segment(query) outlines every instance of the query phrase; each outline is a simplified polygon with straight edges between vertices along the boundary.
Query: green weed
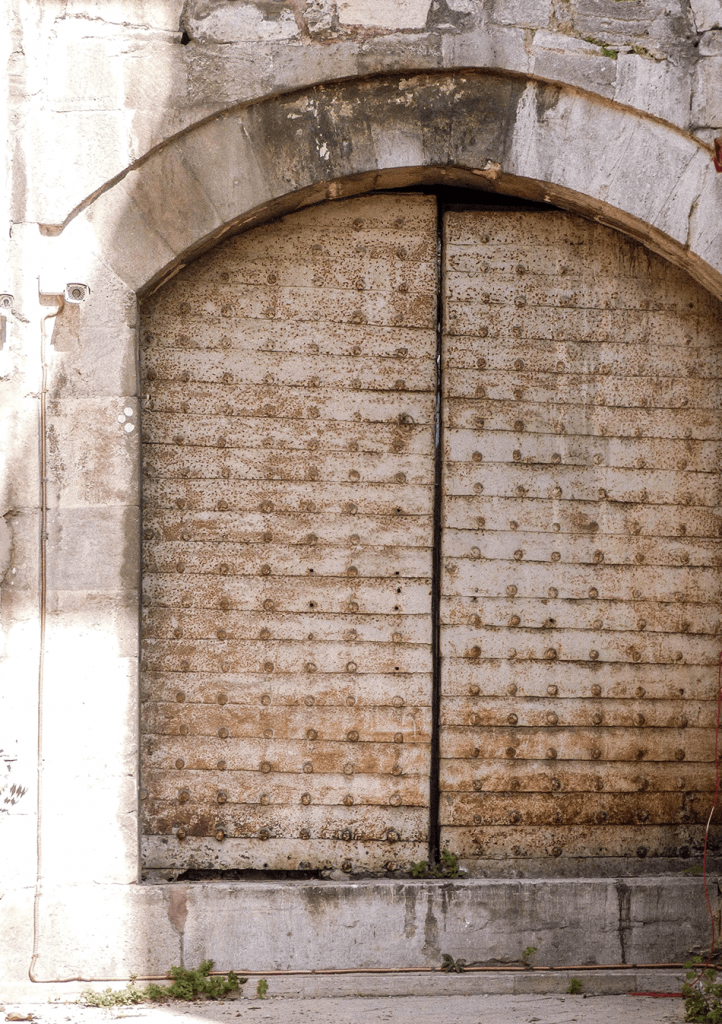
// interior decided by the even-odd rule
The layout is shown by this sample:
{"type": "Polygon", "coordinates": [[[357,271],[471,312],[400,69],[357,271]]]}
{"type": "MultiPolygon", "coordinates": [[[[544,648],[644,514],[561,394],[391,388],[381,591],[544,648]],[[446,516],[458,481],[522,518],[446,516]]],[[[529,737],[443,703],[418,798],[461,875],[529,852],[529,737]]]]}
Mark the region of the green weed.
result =
{"type": "Polygon", "coordinates": [[[450,954],[442,954],[442,963],[440,970],[447,973],[463,973],[467,963],[463,958],[454,959],[450,954]]]}
{"type": "Polygon", "coordinates": [[[711,966],[704,970],[699,971],[699,965],[702,961],[701,956],[696,956],[685,964],[686,972],[686,979],[682,988],[682,994],[685,1000],[685,1021],[703,1024],[720,1024],[722,1020],[722,984],[717,983],[717,970],[711,966]]]}
{"type": "Polygon", "coordinates": [[[455,878],[459,876],[458,856],[445,848],[441,853],[440,863],[437,865],[426,861],[412,862],[410,868],[412,878],[455,878]]]}
{"type": "Polygon", "coordinates": [[[581,979],[575,978],[571,978],[569,986],[567,990],[566,990],[568,994],[581,994],[583,986],[581,979]]]}
{"type": "Polygon", "coordinates": [[[174,979],[172,984],[166,987],[151,983],[144,988],[136,987],[134,975],[124,990],[115,990],[108,988],[100,992],[85,990],[78,1000],[88,1006],[103,1007],[124,1006],[149,1001],[159,1002],[174,998],[189,1001],[202,997],[213,1000],[221,998],[246,983],[247,978],[239,978],[232,970],[226,975],[210,977],[214,962],[205,959],[196,971],[174,966],[170,968],[170,974],[174,979]]]}
{"type": "Polygon", "coordinates": [[[257,996],[261,999],[265,998],[266,993],[268,989],[268,983],[265,978],[261,978],[258,982],[256,988],[257,996]]]}

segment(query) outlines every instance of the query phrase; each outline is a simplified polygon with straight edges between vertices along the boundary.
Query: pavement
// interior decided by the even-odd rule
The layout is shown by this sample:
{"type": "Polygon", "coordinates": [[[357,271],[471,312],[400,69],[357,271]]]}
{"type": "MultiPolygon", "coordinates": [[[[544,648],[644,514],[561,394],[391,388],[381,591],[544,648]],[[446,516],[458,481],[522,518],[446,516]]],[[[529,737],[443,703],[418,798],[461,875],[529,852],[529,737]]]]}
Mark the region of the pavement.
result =
{"type": "Polygon", "coordinates": [[[158,1005],[142,1004],[109,1008],[94,1008],[71,1003],[7,1003],[0,1010],[0,1022],[23,1019],[45,1024],[109,1024],[113,1021],[130,1020],[134,1024],[173,1024],[177,1022],[221,1022],[247,1024],[373,1024],[380,1021],[395,1024],[677,1024],[684,1020],[684,1001],[680,998],[658,998],[624,995],[473,995],[394,996],[356,996],[313,998],[267,997],[263,1000],[245,997],[214,1002],[177,1003],[158,1005]]]}

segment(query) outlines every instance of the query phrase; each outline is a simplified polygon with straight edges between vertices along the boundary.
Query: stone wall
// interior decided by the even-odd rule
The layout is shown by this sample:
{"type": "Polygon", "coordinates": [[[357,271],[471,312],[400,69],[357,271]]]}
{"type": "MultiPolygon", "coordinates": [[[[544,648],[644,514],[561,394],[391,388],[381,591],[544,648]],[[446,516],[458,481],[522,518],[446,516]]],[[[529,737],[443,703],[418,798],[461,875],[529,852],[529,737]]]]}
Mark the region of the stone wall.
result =
{"type": "Polygon", "coordinates": [[[458,181],[549,200],[632,234],[721,293],[720,188],[708,146],[722,124],[722,3],[710,0],[308,0],[1,0],[0,52],[7,71],[0,99],[0,131],[9,144],[1,167],[0,300],[0,444],[5,462],[0,491],[1,656],[0,678],[0,975],[18,984],[29,976],[42,982],[140,970],[151,961],[131,936],[147,934],[154,913],[167,917],[162,887],[138,900],[137,851],[137,610],[138,590],[137,297],[227,232],[323,198],[420,181],[458,181]],[[122,924],[94,931],[83,967],[58,959],[66,914],[69,929],[90,902],[122,924]],[[84,301],[60,301],[73,281],[91,288],[84,301]],[[457,116],[463,130],[447,144],[445,127],[457,116]],[[40,591],[45,591],[45,640],[41,646],[40,591]],[[41,515],[43,465],[47,516],[41,515]]]}

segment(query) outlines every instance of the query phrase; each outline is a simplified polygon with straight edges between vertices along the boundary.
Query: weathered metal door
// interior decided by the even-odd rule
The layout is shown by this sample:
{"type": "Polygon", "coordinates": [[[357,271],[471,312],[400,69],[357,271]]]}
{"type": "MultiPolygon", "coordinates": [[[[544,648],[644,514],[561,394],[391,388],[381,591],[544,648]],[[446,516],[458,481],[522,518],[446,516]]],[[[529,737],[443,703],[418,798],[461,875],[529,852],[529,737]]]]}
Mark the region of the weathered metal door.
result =
{"type": "Polygon", "coordinates": [[[430,590],[433,504],[436,317],[436,203],[432,197],[380,195],[317,207],[236,237],[187,268],[144,305],[142,372],[148,399],[143,421],[144,578],[142,702],[143,861],[150,868],[212,867],[290,869],[330,866],[375,869],[424,857],[428,833],[431,661],[430,590]]]}
{"type": "Polygon", "coordinates": [[[719,623],[720,306],[684,274],[610,230],[562,212],[452,212],[445,215],[443,379],[445,422],[443,514],[441,808],[442,843],[471,861],[550,858],[670,857],[699,849],[702,822],[709,811],[719,623]]]}

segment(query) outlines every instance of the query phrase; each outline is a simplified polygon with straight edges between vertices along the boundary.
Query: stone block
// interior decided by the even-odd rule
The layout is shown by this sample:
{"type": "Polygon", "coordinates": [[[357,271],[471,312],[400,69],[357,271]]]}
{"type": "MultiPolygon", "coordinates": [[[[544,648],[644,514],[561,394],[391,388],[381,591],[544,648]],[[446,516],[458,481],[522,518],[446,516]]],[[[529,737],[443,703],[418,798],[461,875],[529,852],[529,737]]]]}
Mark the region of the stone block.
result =
{"type": "Polygon", "coordinates": [[[386,0],[337,0],[339,24],[395,30],[421,29],[425,27],[432,0],[397,0],[393,4],[386,0]]]}
{"type": "Polygon", "coordinates": [[[601,48],[583,40],[560,33],[542,30],[535,33],[531,48],[533,72],[540,77],[555,81],[562,81],[594,92],[606,97],[613,97],[617,71],[616,61],[602,53],[601,48]]]}
{"type": "Polygon", "coordinates": [[[240,214],[268,201],[271,197],[267,175],[260,163],[247,133],[244,129],[243,114],[239,112],[209,122],[180,142],[184,159],[200,182],[222,222],[228,223],[240,214]]]}
{"type": "Polygon", "coordinates": [[[33,186],[28,195],[27,218],[42,224],[60,224],[80,204],[128,166],[126,140],[125,115],[119,110],[58,110],[53,112],[30,108],[27,112],[24,142],[26,158],[34,170],[33,186]]]}
{"type": "Polygon", "coordinates": [[[475,963],[518,964],[525,945],[538,946],[537,965],[620,963],[633,952],[637,963],[681,960],[693,935],[704,933],[706,906],[696,898],[699,880],[667,876],[654,879],[627,879],[622,886],[615,879],[516,880],[475,880],[440,883],[409,882],[301,883],[234,883],[198,884],[188,888],[184,951],[187,963],[196,964],[204,955],[214,959],[218,969],[248,970],[439,966],[442,951],[475,963]],[[677,926],[668,924],[676,914],[677,926]]]}
{"type": "Polygon", "coordinates": [[[494,0],[491,15],[492,20],[497,23],[521,28],[536,29],[547,29],[549,25],[552,7],[550,0],[500,0],[494,0]]]}
{"type": "Polygon", "coordinates": [[[52,59],[47,63],[47,100],[52,108],[59,111],[84,110],[117,110],[122,106],[121,81],[116,53],[117,48],[112,38],[89,38],[84,34],[79,36],[76,22],[72,19],[64,19],[56,23],[56,38],[52,59]]]}
{"type": "Polygon", "coordinates": [[[691,0],[690,4],[696,28],[698,32],[705,32],[711,29],[717,29],[722,28],[722,2],[719,0],[691,0]]]}
{"type": "Polygon", "coordinates": [[[17,887],[4,889],[0,903],[0,973],[1,985],[27,981],[33,946],[33,902],[34,890],[33,886],[17,887]]]}
{"type": "MultiPolygon", "coordinates": [[[[102,25],[117,25],[132,29],[163,30],[170,32],[177,32],[185,0],[103,0],[102,13],[102,25]]],[[[73,18],[84,19],[97,19],[99,12],[97,0],[67,0],[64,7],[64,18],[69,20],[73,18]]],[[[83,28],[87,32],[87,21],[83,28]]]]}
{"type": "Polygon", "coordinates": [[[123,181],[97,199],[83,215],[83,221],[87,221],[97,251],[103,252],[110,268],[127,287],[136,292],[176,258],[177,252],[166,240],[141,209],[131,191],[133,182],[127,183],[123,181]]]}
{"type": "Polygon", "coordinates": [[[280,3],[269,0],[204,0],[191,0],[183,20],[185,28],[192,39],[201,43],[221,43],[292,40],[300,38],[300,30],[296,22],[292,4],[284,2],[280,3]]]}
{"type": "MultiPolygon", "coordinates": [[[[123,105],[133,112],[133,130],[135,135],[135,120],[141,110],[150,112],[158,129],[168,136],[173,134],[167,123],[178,105],[187,103],[186,93],[187,63],[185,48],[172,41],[154,37],[130,41],[117,61],[117,76],[121,84],[123,105]]],[[[142,156],[146,150],[136,148],[131,155],[136,158],[142,156]]]]}
{"type": "Polygon", "coordinates": [[[48,481],[49,503],[51,507],[73,508],[78,507],[138,505],[139,499],[139,473],[140,469],[138,401],[134,398],[64,398],[50,402],[46,421],[48,456],[48,481]]]}
{"type": "Polygon", "coordinates": [[[496,67],[524,73],[531,71],[532,63],[526,44],[525,33],[523,29],[504,26],[485,25],[475,27],[460,35],[445,35],[442,43],[443,63],[444,67],[496,67]]]}
{"type": "Polygon", "coordinates": [[[617,62],[615,100],[675,124],[686,129],[689,122],[692,83],[688,67],[665,62],[657,62],[633,53],[627,54],[620,53],[617,62]]]}
{"type": "Polygon", "coordinates": [[[181,963],[180,938],[169,913],[168,895],[157,888],[128,885],[81,884],[74,886],[46,886],[40,906],[41,933],[36,973],[37,980],[88,979],[127,979],[131,974],[164,976],[171,965],[181,963]]]}
{"type": "Polygon", "coordinates": [[[699,61],[694,70],[692,99],[691,122],[693,126],[718,128],[722,126],[722,56],[705,58],[699,61]]]}
{"type": "Polygon", "coordinates": [[[122,591],[137,588],[139,577],[139,561],[140,513],[138,506],[66,507],[49,511],[47,519],[48,532],[47,551],[47,579],[48,591],[122,591]]]}

